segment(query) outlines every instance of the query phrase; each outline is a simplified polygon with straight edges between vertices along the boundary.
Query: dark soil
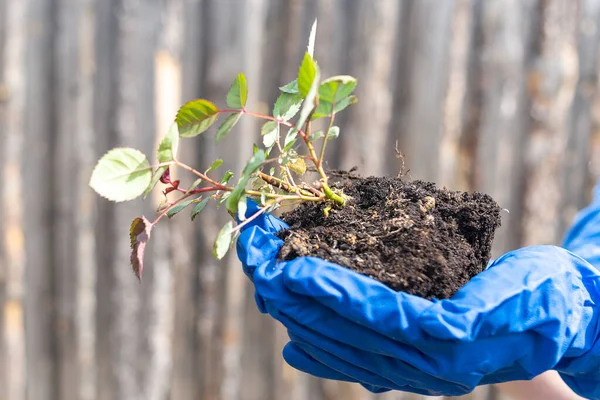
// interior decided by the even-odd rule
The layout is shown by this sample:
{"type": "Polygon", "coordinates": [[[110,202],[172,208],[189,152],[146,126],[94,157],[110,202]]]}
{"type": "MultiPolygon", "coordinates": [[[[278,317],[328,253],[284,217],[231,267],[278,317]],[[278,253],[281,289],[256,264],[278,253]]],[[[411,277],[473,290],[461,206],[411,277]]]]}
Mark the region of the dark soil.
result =
{"type": "Polygon", "coordinates": [[[326,218],[324,214],[324,204],[304,203],[292,211],[284,214],[283,219],[290,225],[290,229],[279,233],[284,243],[279,255],[280,260],[289,260],[302,256],[317,256],[378,280],[393,289],[424,297],[441,299],[450,297],[473,277],[484,269],[490,257],[491,246],[496,228],[500,225],[500,206],[487,194],[455,192],[436,188],[435,184],[419,181],[407,181],[397,178],[351,178],[347,176],[335,185],[351,197],[346,206],[332,209],[326,218]]]}

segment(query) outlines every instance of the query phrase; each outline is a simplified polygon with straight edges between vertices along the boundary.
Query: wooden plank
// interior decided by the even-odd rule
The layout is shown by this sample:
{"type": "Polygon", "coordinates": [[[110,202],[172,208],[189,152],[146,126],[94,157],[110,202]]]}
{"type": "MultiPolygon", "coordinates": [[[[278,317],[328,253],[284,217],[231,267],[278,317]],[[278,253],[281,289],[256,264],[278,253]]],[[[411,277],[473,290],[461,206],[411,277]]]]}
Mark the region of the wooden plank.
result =
{"type": "Polygon", "coordinates": [[[391,0],[373,2],[352,2],[353,24],[352,34],[349,46],[352,50],[350,54],[349,73],[357,78],[360,83],[357,89],[358,104],[347,111],[346,129],[342,132],[344,139],[338,146],[343,155],[338,162],[341,167],[347,170],[359,164],[361,173],[368,175],[382,175],[387,166],[384,160],[395,155],[387,140],[393,112],[392,104],[394,83],[395,51],[398,45],[398,22],[401,16],[400,2],[391,0]]]}
{"type": "Polygon", "coordinates": [[[0,267],[1,335],[0,396],[8,400],[26,400],[26,365],[24,313],[24,272],[26,259],[24,231],[23,183],[22,179],[24,146],[23,137],[25,133],[24,120],[26,105],[26,81],[22,72],[25,68],[26,30],[26,2],[3,2],[1,7],[0,34],[0,140],[0,160],[2,184],[0,191],[0,212],[3,223],[0,228],[0,267]]]}
{"type": "Polygon", "coordinates": [[[436,181],[439,173],[439,143],[442,137],[443,109],[449,76],[447,66],[449,59],[454,5],[454,1],[437,2],[432,0],[411,2],[408,12],[408,23],[407,46],[401,57],[410,64],[404,69],[403,79],[408,83],[403,85],[407,90],[405,94],[407,102],[401,113],[401,148],[406,155],[406,161],[414,178],[436,181]]]}
{"type": "Polygon", "coordinates": [[[536,13],[537,1],[522,2],[510,1],[499,3],[481,2],[482,12],[483,45],[480,58],[482,77],[486,84],[481,108],[480,137],[478,141],[477,166],[480,173],[474,188],[490,194],[499,202],[501,207],[508,209],[511,214],[503,214],[503,225],[496,233],[494,248],[495,254],[519,247],[522,242],[523,232],[521,228],[523,213],[524,189],[526,172],[524,162],[524,152],[527,147],[530,125],[529,100],[527,90],[527,70],[535,41],[536,13]]]}
{"type": "Polygon", "coordinates": [[[598,23],[600,16],[600,3],[593,1],[582,1],[578,11],[577,53],[578,57],[578,78],[566,128],[569,133],[563,164],[561,165],[563,177],[561,188],[563,195],[561,203],[562,214],[560,218],[560,231],[566,229],[570,224],[576,212],[585,205],[587,200],[586,191],[590,180],[589,161],[590,154],[589,147],[592,138],[591,134],[595,121],[593,106],[597,91],[598,49],[600,41],[600,27],[598,23]]]}
{"type": "MultiPolygon", "coordinates": [[[[531,70],[528,77],[533,121],[529,147],[525,155],[528,165],[524,220],[523,227],[524,231],[523,244],[558,243],[563,233],[563,200],[570,197],[562,186],[569,180],[564,175],[565,162],[569,162],[569,150],[565,148],[573,135],[589,137],[589,127],[585,130],[573,130],[570,125],[571,114],[578,81],[578,58],[577,49],[579,20],[577,6],[571,3],[567,4],[559,1],[549,1],[542,4],[541,13],[539,53],[535,54],[531,70]]],[[[582,187],[578,187],[578,193],[582,193],[582,187]]]]}
{"type": "MultiPolygon", "coordinates": [[[[96,248],[96,265],[98,266],[96,280],[96,295],[97,299],[96,316],[97,333],[95,346],[96,356],[96,381],[97,385],[96,396],[97,400],[109,400],[118,398],[114,379],[113,350],[113,312],[115,308],[112,297],[115,284],[115,275],[112,267],[114,224],[114,205],[102,199],[97,199],[96,248]]],[[[117,13],[118,0],[96,2],[95,13],[96,28],[95,47],[95,72],[93,89],[94,119],[93,131],[95,135],[95,158],[97,159],[113,146],[116,135],[114,121],[117,109],[115,68],[118,64],[117,51],[117,28],[118,24],[117,13]]]]}
{"type": "Polygon", "coordinates": [[[55,223],[53,241],[56,281],[58,344],[57,355],[58,399],[89,399],[95,396],[94,338],[95,334],[94,314],[95,310],[95,262],[90,255],[94,253],[93,211],[95,197],[86,186],[94,163],[92,123],[93,41],[93,1],[78,2],[64,0],[57,7],[56,48],[54,58],[56,75],[57,127],[53,150],[54,160],[53,170],[55,175],[61,177],[73,176],[75,179],[58,179],[55,183],[55,211],[60,217],[55,223]],[[72,183],[76,182],[76,191],[72,190],[72,183]]]}
{"type": "Polygon", "coordinates": [[[51,3],[43,0],[31,0],[26,2],[28,26],[31,26],[26,42],[26,64],[23,70],[27,84],[26,90],[23,138],[27,144],[22,174],[23,184],[24,227],[26,260],[25,271],[25,283],[27,290],[24,312],[25,320],[25,337],[27,361],[27,398],[55,400],[58,394],[57,343],[55,280],[57,249],[53,245],[52,229],[60,218],[52,199],[58,194],[56,184],[60,178],[52,172],[54,141],[57,124],[53,57],[55,49],[55,13],[51,3]],[[25,115],[35,115],[35,118],[26,118],[25,115]]]}

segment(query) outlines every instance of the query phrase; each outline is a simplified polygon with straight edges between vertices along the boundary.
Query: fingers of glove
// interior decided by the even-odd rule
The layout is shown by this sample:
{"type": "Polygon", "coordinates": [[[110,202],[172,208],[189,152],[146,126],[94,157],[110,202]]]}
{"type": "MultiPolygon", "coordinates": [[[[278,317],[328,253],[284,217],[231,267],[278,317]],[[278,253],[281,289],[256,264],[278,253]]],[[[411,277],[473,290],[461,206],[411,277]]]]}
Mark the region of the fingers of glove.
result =
{"type": "MultiPolygon", "coordinates": [[[[358,381],[348,376],[330,368],[316,360],[299,348],[294,343],[290,342],[283,348],[283,356],[285,360],[289,365],[298,370],[320,378],[355,383],[359,383],[358,381]]],[[[388,389],[361,383],[362,386],[374,393],[381,393],[389,391],[388,389]]]]}
{"type": "MultiPolygon", "coordinates": [[[[242,232],[252,227],[257,226],[269,233],[275,233],[283,229],[287,229],[288,225],[280,219],[267,213],[263,213],[247,223],[241,229],[242,232]]],[[[245,215],[246,219],[252,217],[253,215],[261,210],[261,208],[255,201],[248,199],[246,201],[246,208],[245,215]]]]}
{"type": "MultiPolygon", "coordinates": [[[[331,309],[321,304],[317,298],[309,297],[291,292],[284,283],[286,269],[293,263],[298,264],[298,259],[290,262],[285,262],[264,264],[255,270],[254,281],[257,295],[263,299],[266,311],[289,328],[291,324],[307,327],[326,337],[331,338],[357,348],[373,353],[402,359],[425,370],[432,369],[430,359],[424,359],[423,353],[415,348],[410,341],[406,344],[356,323],[338,314],[331,309]]],[[[415,325],[416,321],[408,321],[404,322],[409,325],[415,325]]],[[[386,306],[380,303],[381,308],[386,306]]],[[[399,338],[401,334],[394,335],[399,338]]],[[[395,318],[388,315],[387,318],[395,318]]]]}
{"type": "MultiPolygon", "coordinates": [[[[407,363],[428,374],[440,377],[447,381],[460,383],[468,387],[472,387],[478,384],[483,376],[514,364],[526,355],[530,345],[541,347],[547,350],[556,350],[556,346],[546,338],[532,332],[522,334],[514,333],[500,337],[493,337],[474,342],[450,340],[438,340],[427,335],[413,335],[407,340],[407,335],[388,331],[388,337],[347,319],[328,307],[322,305],[324,294],[315,290],[306,293],[320,293],[319,297],[313,298],[291,292],[286,289],[290,287],[287,281],[289,276],[299,277],[299,271],[288,272],[288,268],[294,268],[302,262],[302,268],[313,272],[312,277],[302,278],[303,282],[312,282],[322,275],[328,276],[329,272],[323,273],[318,266],[329,264],[321,261],[314,264],[310,258],[293,260],[275,273],[271,268],[259,268],[256,272],[255,284],[259,293],[266,293],[268,313],[294,331],[293,324],[309,327],[323,336],[371,353],[389,356],[407,363]],[[273,287],[279,288],[276,294],[269,293],[273,287]],[[286,286],[281,290],[282,279],[286,286]]],[[[391,313],[381,314],[375,307],[366,315],[373,320],[374,324],[388,321],[392,324],[398,319],[402,318],[391,313]]],[[[530,371],[522,379],[548,368],[545,364],[538,363],[531,357],[530,371]]],[[[364,299],[365,303],[377,305],[383,310],[388,309],[383,301],[375,295],[364,299]]],[[[405,319],[404,324],[413,327],[419,325],[419,319],[411,320],[405,319]]],[[[345,283],[344,278],[339,278],[340,284],[350,291],[351,283],[345,283]]],[[[312,343],[322,348],[322,343],[312,343]]],[[[313,288],[307,285],[302,288],[313,288]]]]}
{"type": "Polygon", "coordinates": [[[332,263],[326,262],[317,258],[306,257],[301,259],[290,261],[284,271],[284,283],[289,290],[295,293],[312,298],[341,316],[358,324],[396,340],[401,340],[405,342],[413,342],[421,336],[421,332],[415,322],[418,315],[432,304],[430,301],[404,293],[398,293],[377,281],[373,279],[332,263]]]}
{"type": "MultiPolygon", "coordinates": [[[[343,364],[347,369],[351,366],[357,367],[359,371],[366,370],[393,383],[396,387],[385,385],[376,385],[398,390],[402,387],[409,387],[429,392],[450,394],[467,393],[472,387],[459,383],[442,380],[417,369],[401,360],[386,356],[370,353],[322,336],[308,328],[300,326],[295,326],[291,323],[292,328],[288,328],[288,334],[293,343],[304,349],[310,347],[316,355],[319,349],[325,353],[318,360],[335,369],[345,373],[347,370],[340,369],[343,364]],[[335,363],[329,365],[328,360],[335,363]]],[[[364,382],[358,375],[350,375],[364,382]]]]}
{"type": "Polygon", "coordinates": [[[358,381],[317,361],[298,347],[293,342],[287,343],[282,352],[284,360],[291,366],[296,369],[319,378],[356,383],[358,383],[358,381]]]}
{"type": "Polygon", "coordinates": [[[254,226],[245,230],[240,234],[236,246],[238,257],[242,264],[245,273],[252,281],[254,271],[257,267],[267,262],[275,260],[283,241],[259,226],[254,226]]]}
{"type": "Polygon", "coordinates": [[[380,393],[389,390],[397,390],[425,395],[440,395],[444,394],[431,389],[427,388],[426,389],[414,387],[408,384],[402,385],[397,382],[393,382],[368,370],[347,362],[347,361],[338,357],[305,341],[293,341],[295,346],[317,362],[326,365],[332,369],[340,371],[356,380],[360,382],[362,386],[375,393],[380,393]]]}

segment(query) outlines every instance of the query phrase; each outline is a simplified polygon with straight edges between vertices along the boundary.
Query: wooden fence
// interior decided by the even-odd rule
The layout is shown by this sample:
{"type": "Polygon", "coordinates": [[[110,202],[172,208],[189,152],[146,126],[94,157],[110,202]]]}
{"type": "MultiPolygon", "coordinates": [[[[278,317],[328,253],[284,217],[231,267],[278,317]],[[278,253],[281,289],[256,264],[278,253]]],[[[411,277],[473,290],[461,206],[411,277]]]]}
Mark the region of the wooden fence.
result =
{"type": "MultiPolygon", "coordinates": [[[[155,400],[222,399],[227,400],[418,399],[402,392],[373,396],[358,386],[314,379],[285,366],[280,354],[287,335],[279,325],[256,311],[252,290],[234,255],[219,263],[210,256],[211,241],[223,217],[204,212],[192,225],[182,216],[154,231],[143,283],[139,284],[128,267],[128,222],[142,210],[148,215],[154,211],[152,201],[113,205],[97,197],[87,185],[94,162],[108,149],[117,145],[136,147],[151,154],[182,101],[197,97],[222,99],[237,72],[247,74],[253,108],[266,111],[277,95],[277,86],[292,79],[304,51],[312,19],[319,17],[316,55],[325,75],[348,73],[359,78],[359,103],[340,116],[342,136],[329,150],[330,167],[359,167],[363,174],[396,174],[400,167],[392,149],[397,140],[414,178],[430,179],[453,189],[486,191],[508,209],[495,242],[495,254],[530,243],[558,243],[576,212],[588,199],[590,186],[600,171],[598,75],[600,0],[27,0],[0,0],[0,399],[13,400],[155,400]]],[[[258,124],[248,119],[217,148],[209,134],[182,149],[186,160],[201,166],[220,156],[247,158],[249,145],[258,137],[258,124]]],[[[478,388],[470,399],[495,399],[494,389],[478,388]]]]}

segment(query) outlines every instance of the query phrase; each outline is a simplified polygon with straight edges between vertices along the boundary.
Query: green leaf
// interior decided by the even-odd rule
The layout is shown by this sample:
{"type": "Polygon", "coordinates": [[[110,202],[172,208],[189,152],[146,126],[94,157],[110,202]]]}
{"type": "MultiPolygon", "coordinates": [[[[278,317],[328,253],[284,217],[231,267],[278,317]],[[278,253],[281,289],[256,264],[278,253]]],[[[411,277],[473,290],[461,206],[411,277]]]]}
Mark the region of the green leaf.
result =
{"type": "Polygon", "coordinates": [[[329,130],[327,134],[327,139],[333,139],[338,137],[339,135],[340,130],[338,126],[332,126],[329,130]]]}
{"type": "Polygon", "coordinates": [[[112,201],[118,202],[130,200],[142,195],[151,182],[152,176],[152,170],[146,157],[143,153],[138,150],[130,148],[115,148],[106,153],[97,163],[92,173],[89,184],[98,194],[112,201]]]}
{"type": "Polygon", "coordinates": [[[307,169],[306,164],[303,158],[298,158],[291,162],[287,165],[289,169],[293,172],[298,175],[303,175],[306,171],[307,169]]]}
{"type": "Polygon", "coordinates": [[[229,181],[234,175],[234,173],[230,171],[227,171],[222,178],[220,182],[221,184],[226,185],[229,181]]]}
{"type": "Polygon", "coordinates": [[[274,118],[281,118],[285,121],[288,121],[296,115],[300,109],[303,101],[303,97],[297,94],[282,93],[278,98],[274,106],[273,113],[274,118]]]}
{"type": "Polygon", "coordinates": [[[167,217],[171,218],[195,201],[197,200],[193,199],[185,199],[170,209],[167,213],[167,217]]]}
{"type": "Polygon", "coordinates": [[[222,165],[223,161],[222,159],[218,159],[214,161],[205,172],[205,174],[206,174],[218,168],[222,165]]]}
{"type": "Polygon", "coordinates": [[[308,138],[309,141],[312,142],[319,139],[324,137],[325,136],[323,131],[319,130],[311,133],[308,138]]]}
{"type": "Polygon", "coordinates": [[[240,72],[236,78],[229,90],[226,97],[226,103],[229,107],[233,108],[240,109],[244,108],[247,100],[247,96],[248,92],[246,78],[244,74],[240,72]]]}
{"type": "Polygon", "coordinates": [[[346,75],[342,75],[329,78],[323,81],[319,87],[319,100],[334,104],[349,96],[355,89],[357,85],[357,81],[354,77],[346,75]]]}
{"type": "Polygon", "coordinates": [[[216,141],[217,143],[227,135],[233,128],[237,124],[241,117],[242,113],[235,113],[226,118],[223,122],[219,127],[216,134],[216,141]]]}
{"type": "Polygon", "coordinates": [[[315,107],[318,106],[318,89],[319,85],[320,73],[318,66],[315,63],[315,74],[312,83],[303,103],[298,120],[296,122],[296,127],[302,128],[304,124],[312,112],[315,107]]]}
{"type": "Polygon", "coordinates": [[[246,219],[247,203],[246,196],[242,195],[239,200],[238,202],[237,209],[237,214],[240,221],[244,221],[246,219]]]}
{"type": "Polygon", "coordinates": [[[230,247],[233,234],[233,222],[229,221],[222,227],[218,234],[213,246],[213,255],[219,260],[223,258],[229,249],[230,247]]]}
{"type": "Polygon", "coordinates": [[[317,73],[317,64],[308,52],[304,56],[303,60],[299,69],[298,78],[298,84],[299,92],[303,97],[307,97],[310,90],[316,77],[317,73]]]}
{"type": "Polygon", "coordinates": [[[144,199],[149,195],[158,183],[161,177],[164,173],[169,167],[170,166],[162,166],[157,168],[155,172],[152,174],[152,178],[149,185],[147,187],[144,192],[144,199]]]}
{"type": "MultiPolygon", "coordinates": [[[[159,163],[163,163],[173,161],[176,155],[179,141],[179,131],[176,123],[173,123],[159,145],[157,153],[157,156],[159,163]]],[[[152,191],[157,184],[163,173],[167,170],[168,166],[159,166],[153,176],[149,184],[144,193],[144,198],[146,198],[152,191]]]]}
{"type": "Polygon", "coordinates": [[[179,141],[179,132],[178,128],[177,123],[173,123],[159,145],[157,153],[157,156],[159,163],[167,162],[175,160],[176,155],[179,141]]]}
{"type": "Polygon", "coordinates": [[[197,203],[193,209],[190,215],[191,217],[192,222],[198,214],[204,209],[210,199],[210,197],[208,197],[197,203]]]}
{"type": "Polygon", "coordinates": [[[207,130],[216,120],[219,110],[212,102],[202,99],[197,99],[184,104],[179,110],[176,117],[176,121],[179,129],[179,135],[186,138],[195,136],[207,130]]]}
{"type": "MultiPolygon", "coordinates": [[[[330,103],[319,103],[316,110],[313,114],[312,119],[316,119],[329,116],[331,113],[331,107],[330,103]]],[[[349,106],[356,103],[358,101],[355,95],[350,95],[337,103],[334,108],[334,112],[337,113],[343,110],[349,106]]]]}
{"type": "Polygon", "coordinates": [[[284,149],[288,149],[288,145],[293,141],[295,142],[295,140],[298,134],[298,130],[295,128],[290,128],[287,134],[286,135],[284,143],[284,149]]]}
{"type": "Polygon", "coordinates": [[[133,270],[137,278],[141,280],[143,269],[145,247],[151,235],[152,225],[146,218],[142,216],[133,220],[129,230],[131,251],[130,260],[133,270]]]}
{"type": "Polygon", "coordinates": [[[278,139],[279,130],[278,129],[278,123],[275,121],[268,121],[262,126],[261,130],[261,134],[263,137],[263,145],[268,148],[274,145],[278,139]]]}
{"type": "Polygon", "coordinates": [[[200,177],[199,179],[195,180],[190,186],[187,190],[188,192],[198,187],[203,181],[200,177]]]}
{"type": "Polygon", "coordinates": [[[314,50],[316,34],[317,26],[317,20],[315,19],[311,28],[308,45],[307,47],[307,51],[310,56],[314,58],[314,50]]]}
{"type": "Polygon", "coordinates": [[[250,178],[250,175],[260,168],[265,159],[265,154],[263,150],[259,150],[256,154],[253,155],[246,165],[243,171],[238,183],[227,200],[226,205],[227,209],[230,213],[234,215],[237,211],[238,203],[245,190],[247,184],[250,178]]]}
{"type": "Polygon", "coordinates": [[[299,92],[298,86],[298,82],[296,79],[283,86],[279,87],[280,91],[291,94],[298,94],[299,92]]]}

